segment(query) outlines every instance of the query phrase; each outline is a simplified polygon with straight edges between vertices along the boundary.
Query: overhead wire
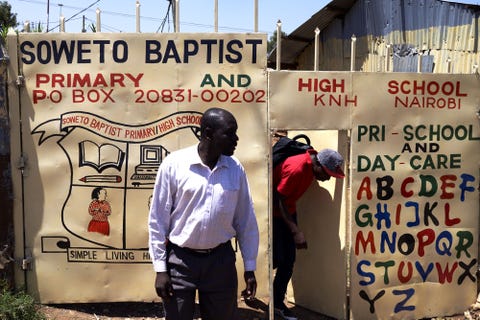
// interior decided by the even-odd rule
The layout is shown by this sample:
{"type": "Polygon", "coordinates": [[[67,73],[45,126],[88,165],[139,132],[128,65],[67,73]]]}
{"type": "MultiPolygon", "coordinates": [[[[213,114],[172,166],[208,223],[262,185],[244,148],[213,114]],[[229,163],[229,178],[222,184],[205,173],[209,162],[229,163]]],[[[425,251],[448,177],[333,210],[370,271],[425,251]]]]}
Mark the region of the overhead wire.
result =
{"type": "MultiPolygon", "coordinates": [[[[101,10],[102,14],[108,15],[125,17],[130,18],[134,18],[137,16],[134,14],[130,14],[112,11],[105,11],[101,10]]],[[[81,10],[80,12],[76,13],[76,15],[86,11],[90,11],[95,12],[94,10],[89,10],[95,3],[85,8],[73,6],[65,5],[63,4],[61,5],[64,9],[81,10]]],[[[47,1],[29,0],[17,0],[19,1],[43,5],[47,5],[47,1]]],[[[162,21],[158,18],[148,16],[141,16],[142,20],[154,21],[162,21]]],[[[123,32],[125,32],[120,29],[116,28],[110,26],[110,28],[123,32]]],[[[53,28],[50,28],[49,31],[53,30],[61,25],[59,24],[53,28]]],[[[50,2],[51,5],[58,5],[59,3],[50,2]]],[[[46,25],[46,22],[40,22],[42,25],[46,25]]],[[[102,21],[102,27],[104,24],[102,21]]],[[[99,2],[100,0],[96,1],[99,2]]],[[[71,20],[71,18],[68,19],[71,20]]]]}
{"type": "Polygon", "coordinates": [[[156,32],[157,34],[161,28],[162,33],[163,32],[165,24],[165,23],[169,21],[168,19],[169,17],[170,10],[172,10],[172,15],[173,17],[173,12],[172,8],[173,8],[172,0],[169,0],[169,5],[168,5],[166,14],[159,27],[156,32]]]}
{"type": "MultiPolygon", "coordinates": [[[[157,18],[149,16],[141,16],[141,19],[156,22],[160,21],[160,26],[156,29],[157,34],[160,30],[163,32],[166,25],[170,26],[169,22],[173,20],[173,15],[172,0],[168,0],[169,4],[166,14],[164,18],[157,18]],[[170,12],[172,15],[172,19],[170,20],[169,19],[170,12]]],[[[77,13],[64,22],[69,21],[83,12],[88,11],[94,11],[89,9],[101,0],[97,0],[92,4],[85,8],[76,7],[62,4],[62,7],[66,9],[81,10],[77,13]]],[[[211,30],[215,27],[210,24],[204,24],[192,22],[182,21],[180,23],[181,26],[189,26],[203,29],[207,30],[211,30]]],[[[225,26],[220,26],[217,28],[221,31],[230,32],[253,32],[253,29],[231,27],[225,26]]],[[[126,17],[131,18],[136,18],[135,14],[130,14],[112,11],[105,11],[101,10],[102,14],[109,15],[126,17]]],[[[48,3],[46,1],[36,0],[16,0],[19,1],[38,4],[45,5],[48,3]]],[[[126,32],[120,29],[110,26],[111,29],[117,30],[120,32],[126,32]]],[[[53,30],[61,25],[59,24],[53,28],[51,28],[47,31],[53,30]]],[[[261,32],[271,34],[272,32],[258,30],[261,32]]],[[[51,1],[51,5],[57,5],[60,3],[52,3],[51,1]]],[[[46,22],[41,22],[42,25],[46,25],[46,22]]],[[[102,21],[102,27],[104,24],[102,21]]]]}
{"type": "MultiPolygon", "coordinates": [[[[101,1],[102,0],[97,0],[91,4],[87,7],[81,10],[75,14],[73,15],[69,18],[64,21],[67,22],[74,18],[80,14],[84,12],[90,8],[94,5],[101,1]]],[[[59,23],[57,26],[49,30],[47,30],[47,34],[50,31],[55,29],[59,27],[60,25],[59,23]]]]}
{"type": "MultiPolygon", "coordinates": [[[[105,30],[113,32],[125,32],[120,29],[116,28],[112,26],[110,26],[102,22],[102,26],[101,24],[102,30],[106,29],[105,30]]],[[[96,21],[88,18],[86,16],[85,20],[91,23],[91,25],[95,25],[96,23],[96,21]]]]}

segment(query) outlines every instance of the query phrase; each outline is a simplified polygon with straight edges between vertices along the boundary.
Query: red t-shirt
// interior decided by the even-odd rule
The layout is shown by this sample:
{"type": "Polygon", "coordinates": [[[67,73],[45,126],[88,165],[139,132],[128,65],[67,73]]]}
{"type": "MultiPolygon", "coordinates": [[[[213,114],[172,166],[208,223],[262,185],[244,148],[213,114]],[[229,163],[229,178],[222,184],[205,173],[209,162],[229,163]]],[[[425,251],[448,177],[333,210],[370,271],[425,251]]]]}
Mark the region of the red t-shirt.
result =
{"type": "MultiPolygon", "coordinates": [[[[314,176],[311,159],[310,155],[318,152],[312,149],[303,154],[289,157],[285,161],[274,168],[273,175],[273,185],[281,195],[285,196],[285,202],[287,209],[290,214],[296,213],[296,203],[297,201],[309,187],[314,179],[314,176]]],[[[274,205],[273,211],[273,215],[277,217],[281,215],[278,206],[274,205]]]]}

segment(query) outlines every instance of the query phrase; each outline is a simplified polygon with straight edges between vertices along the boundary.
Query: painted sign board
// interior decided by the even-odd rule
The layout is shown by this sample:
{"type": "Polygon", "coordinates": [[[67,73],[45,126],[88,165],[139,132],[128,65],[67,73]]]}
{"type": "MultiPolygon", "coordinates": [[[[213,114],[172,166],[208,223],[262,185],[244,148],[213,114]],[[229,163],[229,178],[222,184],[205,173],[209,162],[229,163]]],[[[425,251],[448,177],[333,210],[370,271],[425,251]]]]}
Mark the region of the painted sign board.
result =
{"type": "MultiPolygon", "coordinates": [[[[264,134],[267,130],[266,111],[267,95],[264,68],[266,61],[266,35],[257,34],[96,34],[18,34],[18,72],[25,80],[19,91],[18,108],[13,108],[12,123],[22,124],[16,157],[23,155],[26,163],[22,177],[23,217],[18,225],[19,244],[25,234],[25,252],[16,252],[32,259],[25,276],[30,289],[43,303],[98,301],[149,301],[157,299],[153,286],[154,274],[147,248],[148,244],[147,220],[151,194],[159,164],[171,151],[198,143],[200,119],[204,110],[214,106],[226,108],[236,116],[239,124],[237,154],[249,176],[259,223],[265,229],[268,217],[266,184],[268,176],[264,169],[267,165],[268,144],[264,134]]],[[[258,276],[266,277],[268,263],[260,258],[258,276]]],[[[269,283],[262,283],[258,290],[266,292],[269,283]]],[[[243,265],[239,252],[238,265],[240,275],[243,265]]]]}
{"type": "Polygon", "coordinates": [[[371,100],[354,111],[352,127],[352,250],[351,261],[352,283],[352,305],[354,314],[376,314],[383,318],[404,319],[463,313],[475,300],[477,289],[476,273],[478,261],[478,236],[480,140],[479,120],[476,114],[479,103],[478,80],[475,76],[394,74],[374,76],[376,85],[371,85],[373,79],[368,75],[359,75],[354,91],[367,93],[371,100]]]}
{"type": "MultiPolygon", "coordinates": [[[[347,160],[346,203],[345,221],[329,219],[339,224],[321,227],[338,228],[346,263],[330,274],[320,274],[315,277],[341,277],[349,270],[350,310],[344,309],[357,319],[416,318],[462,313],[476,298],[476,279],[479,203],[478,199],[480,127],[477,112],[480,104],[479,81],[474,75],[266,71],[266,35],[256,34],[99,34],[22,34],[9,36],[10,58],[9,79],[17,79],[20,86],[9,86],[10,119],[12,124],[12,162],[17,169],[14,173],[16,256],[25,257],[24,272],[17,273],[17,281],[26,285],[44,303],[111,301],[148,301],[157,299],[153,286],[153,272],[147,250],[147,217],[154,173],[162,159],[172,151],[198,142],[198,122],[203,111],[212,106],[222,106],[233,112],[238,119],[240,140],[236,154],[246,167],[262,237],[258,262],[259,296],[268,296],[268,185],[269,129],[318,130],[341,130],[348,133],[350,148],[342,149],[347,160]]],[[[312,265],[329,258],[320,256],[312,265]]]]}
{"type": "MultiPolygon", "coordinates": [[[[292,72],[277,71],[270,74],[270,86],[269,115],[271,128],[311,130],[350,129],[351,154],[350,158],[349,183],[350,215],[346,222],[347,230],[349,264],[345,266],[350,275],[350,313],[354,319],[413,319],[462,313],[475,301],[477,290],[476,270],[478,262],[478,237],[480,141],[480,122],[478,117],[479,93],[479,80],[473,75],[405,74],[400,73],[292,72]]],[[[328,257],[320,255],[312,264],[325,264],[328,257]]],[[[304,214],[325,214],[318,207],[304,214]]],[[[323,276],[334,277],[336,272],[323,276]]],[[[330,226],[341,230],[342,226],[330,226]]]]}

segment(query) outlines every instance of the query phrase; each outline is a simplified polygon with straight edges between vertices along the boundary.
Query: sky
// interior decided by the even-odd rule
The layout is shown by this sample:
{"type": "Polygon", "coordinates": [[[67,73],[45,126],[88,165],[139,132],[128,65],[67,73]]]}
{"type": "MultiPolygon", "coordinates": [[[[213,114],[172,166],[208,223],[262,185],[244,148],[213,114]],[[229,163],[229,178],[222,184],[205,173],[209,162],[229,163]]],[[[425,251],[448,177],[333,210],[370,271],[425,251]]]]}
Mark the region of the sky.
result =
{"type": "MultiPolygon", "coordinates": [[[[52,32],[59,32],[59,26],[60,15],[65,16],[65,32],[81,32],[83,16],[85,16],[87,32],[91,31],[89,26],[96,23],[96,12],[97,8],[101,10],[100,18],[102,26],[101,32],[136,32],[136,0],[49,0],[10,0],[12,12],[17,14],[17,21],[21,24],[18,29],[22,29],[25,22],[41,23],[44,31],[47,27],[47,8],[49,2],[48,29],[52,32]]],[[[318,11],[322,9],[331,0],[258,0],[258,32],[268,33],[270,37],[277,28],[277,21],[281,20],[282,32],[290,33],[302,24],[318,11]]],[[[255,24],[254,15],[254,0],[217,0],[218,6],[218,32],[237,33],[253,32],[255,24]]],[[[215,16],[214,12],[215,0],[179,0],[180,10],[180,32],[215,32],[215,16]]],[[[169,0],[140,0],[140,12],[141,20],[140,31],[145,33],[154,32],[174,32],[171,10],[168,16],[168,21],[164,23],[169,5],[169,0]]]]}
{"type": "MultiPolygon", "coordinates": [[[[61,14],[65,17],[65,32],[81,32],[84,15],[87,32],[91,31],[89,25],[96,25],[96,10],[101,9],[102,32],[136,32],[136,0],[9,0],[12,7],[12,12],[17,14],[17,20],[20,24],[20,31],[25,21],[41,23],[43,31],[47,30],[47,19],[49,32],[59,32],[59,23],[61,14]],[[49,12],[47,16],[47,6],[49,12]]],[[[267,33],[270,37],[277,28],[277,21],[282,20],[281,31],[289,34],[328,4],[330,0],[258,0],[258,32],[267,33]]],[[[226,32],[241,33],[254,31],[254,6],[255,0],[217,0],[218,6],[218,32],[226,32]]],[[[214,12],[215,0],[178,0],[180,7],[180,32],[215,32],[215,17],[214,12]]],[[[140,0],[140,14],[141,18],[140,31],[145,33],[156,32],[174,32],[173,18],[170,10],[166,20],[169,4],[169,0],[140,0]]],[[[480,0],[460,0],[456,2],[479,4],[480,0]]]]}

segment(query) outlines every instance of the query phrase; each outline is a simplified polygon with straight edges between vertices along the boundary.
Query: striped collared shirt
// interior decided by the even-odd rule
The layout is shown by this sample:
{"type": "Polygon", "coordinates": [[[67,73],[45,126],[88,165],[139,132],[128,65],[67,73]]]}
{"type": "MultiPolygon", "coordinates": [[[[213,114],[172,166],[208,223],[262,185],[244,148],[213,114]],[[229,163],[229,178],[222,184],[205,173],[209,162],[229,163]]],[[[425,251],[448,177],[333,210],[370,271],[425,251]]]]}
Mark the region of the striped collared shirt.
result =
{"type": "Polygon", "coordinates": [[[221,156],[212,170],[201,162],[196,145],[172,153],[161,163],[157,176],[153,193],[149,217],[149,250],[155,272],[166,271],[166,243],[167,239],[177,245],[194,249],[209,249],[228,241],[235,235],[238,239],[244,263],[245,271],[253,271],[256,267],[256,260],[258,252],[259,234],[248,183],[244,169],[240,163],[235,157],[221,156]]]}

